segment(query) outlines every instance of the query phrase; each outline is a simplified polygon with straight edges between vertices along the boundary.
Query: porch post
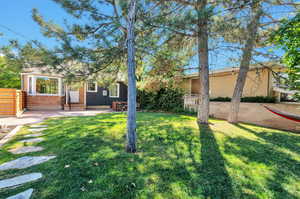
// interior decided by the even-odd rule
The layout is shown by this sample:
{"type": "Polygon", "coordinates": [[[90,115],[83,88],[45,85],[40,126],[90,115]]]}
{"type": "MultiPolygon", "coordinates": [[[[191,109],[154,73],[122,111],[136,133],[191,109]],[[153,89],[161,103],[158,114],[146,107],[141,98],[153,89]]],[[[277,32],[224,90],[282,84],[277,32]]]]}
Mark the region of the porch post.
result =
{"type": "Polygon", "coordinates": [[[68,106],[69,102],[69,94],[68,87],[67,83],[65,87],[66,97],[66,103],[68,106]]]}
{"type": "Polygon", "coordinates": [[[84,105],[86,109],[86,92],[87,86],[85,82],[83,84],[84,86],[84,90],[83,88],[84,92],[84,105]]]}

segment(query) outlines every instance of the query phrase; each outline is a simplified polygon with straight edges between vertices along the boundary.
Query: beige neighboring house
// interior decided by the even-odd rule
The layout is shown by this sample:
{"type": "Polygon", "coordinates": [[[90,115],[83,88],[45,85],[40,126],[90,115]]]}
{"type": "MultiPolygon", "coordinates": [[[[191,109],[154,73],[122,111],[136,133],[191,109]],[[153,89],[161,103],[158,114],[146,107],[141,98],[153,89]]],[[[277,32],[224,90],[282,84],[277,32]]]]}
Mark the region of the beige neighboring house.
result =
{"type": "MultiPolygon", "coordinates": [[[[280,102],[280,96],[284,94],[288,94],[288,91],[286,91],[277,87],[275,80],[272,74],[272,71],[277,72],[284,72],[285,68],[279,65],[277,66],[264,67],[260,65],[252,65],[247,75],[245,86],[243,92],[243,97],[260,96],[275,96],[280,102]]],[[[232,68],[227,68],[216,70],[211,71],[209,76],[210,90],[210,98],[225,97],[232,97],[236,81],[238,75],[239,69],[238,67],[230,67],[232,68]]],[[[200,94],[200,79],[198,73],[195,73],[184,76],[183,85],[186,95],[191,95],[191,96],[200,94]]]]}
{"type": "MultiPolygon", "coordinates": [[[[279,103],[241,103],[239,109],[238,120],[241,122],[249,123],[263,126],[291,131],[300,132],[300,123],[289,120],[272,113],[262,106],[262,105],[291,114],[300,115],[300,103],[292,102],[283,102],[279,103]]],[[[282,97],[286,97],[287,95],[295,93],[295,91],[290,91],[280,88],[273,77],[272,71],[277,72],[282,72],[284,76],[286,69],[282,66],[264,67],[256,65],[252,65],[248,73],[243,93],[243,97],[264,96],[276,97],[278,102],[279,102],[282,97]]],[[[239,68],[233,67],[224,69],[211,71],[209,76],[210,86],[210,98],[225,97],[232,97],[238,74],[239,68]]],[[[200,89],[200,81],[197,73],[194,74],[186,75],[183,80],[183,84],[186,94],[184,97],[184,107],[185,109],[197,111],[198,109],[200,89]]],[[[210,104],[210,116],[214,118],[226,120],[230,109],[230,102],[211,101],[210,104]]]]}

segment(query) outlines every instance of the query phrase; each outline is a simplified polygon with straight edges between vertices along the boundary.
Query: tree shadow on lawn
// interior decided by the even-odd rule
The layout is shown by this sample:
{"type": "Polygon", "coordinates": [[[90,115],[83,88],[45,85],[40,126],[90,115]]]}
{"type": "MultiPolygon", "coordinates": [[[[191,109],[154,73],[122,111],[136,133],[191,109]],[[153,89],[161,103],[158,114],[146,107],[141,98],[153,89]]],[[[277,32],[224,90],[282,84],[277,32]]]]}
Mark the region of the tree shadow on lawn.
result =
{"type": "Polygon", "coordinates": [[[142,114],[138,119],[138,143],[139,153],[133,154],[126,153],[124,147],[125,141],[124,136],[125,132],[126,116],[118,114],[106,114],[93,117],[77,117],[46,121],[49,127],[45,136],[47,140],[38,145],[45,147],[45,151],[36,153],[40,155],[55,154],[57,158],[43,164],[19,171],[12,171],[16,175],[21,173],[42,172],[44,176],[39,182],[24,185],[13,190],[0,191],[0,195],[8,196],[31,187],[35,189],[32,199],[43,199],[58,198],[63,199],[76,198],[80,199],[105,198],[120,198],[124,199],[143,198],[234,198],[229,175],[226,171],[225,164],[213,134],[209,128],[200,127],[200,137],[197,128],[183,126],[179,127],[166,123],[166,121],[176,121],[176,117],[172,115],[162,114],[157,119],[152,115],[142,114]],[[122,126],[118,134],[111,134],[115,126],[122,126]]]}
{"type": "MultiPolygon", "coordinates": [[[[297,179],[300,179],[300,162],[296,160],[288,153],[285,150],[298,152],[296,145],[300,143],[300,137],[289,133],[278,132],[278,130],[274,130],[274,132],[258,132],[249,128],[244,125],[236,124],[235,126],[252,134],[253,134],[262,139],[257,141],[256,140],[246,139],[242,137],[229,138],[226,143],[225,148],[225,152],[228,154],[233,154],[238,157],[242,159],[247,160],[248,164],[253,163],[257,163],[261,165],[265,165],[271,169],[272,174],[266,178],[266,185],[272,193],[272,198],[282,198],[286,199],[291,198],[299,198],[299,194],[298,196],[293,195],[299,191],[299,187],[297,188],[295,184],[292,190],[287,190],[291,183],[297,183],[297,179]]],[[[252,187],[254,191],[256,187],[252,187]]],[[[265,191],[264,189],[259,191],[265,191]]]]}
{"type": "Polygon", "coordinates": [[[202,185],[204,185],[204,191],[203,195],[207,198],[212,198],[216,199],[218,198],[222,199],[231,198],[235,198],[233,189],[231,179],[226,169],[225,161],[219,149],[219,147],[213,132],[208,125],[199,125],[200,138],[201,146],[201,160],[202,164],[200,166],[200,171],[202,175],[202,185]]]}
{"type": "MultiPolygon", "coordinates": [[[[199,130],[183,126],[179,128],[175,128],[171,125],[161,125],[159,129],[161,130],[160,133],[156,132],[151,133],[150,127],[146,127],[149,135],[147,137],[143,137],[144,142],[151,143],[147,149],[143,147],[145,151],[153,150],[156,151],[160,151],[164,150],[165,154],[160,154],[162,161],[171,160],[172,164],[177,166],[172,170],[166,173],[169,177],[169,184],[180,181],[182,188],[187,190],[188,197],[218,199],[235,198],[231,180],[225,166],[225,161],[221,153],[213,131],[208,126],[204,125],[199,126],[199,130]],[[162,133],[163,130],[167,131],[167,134],[162,133]],[[178,179],[174,179],[170,180],[170,178],[175,178],[176,175],[178,179]]],[[[162,167],[158,163],[155,167],[162,167]]],[[[158,186],[166,186],[164,183],[158,186]]],[[[160,173],[158,174],[161,176],[164,174],[160,173]]]]}
{"type": "Polygon", "coordinates": [[[271,143],[278,146],[278,147],[282,147],[287,149],[300,155],[300,135],[292,132],[287,132],[279,130],[274,129],[270,132],[271,131],[256,131],[252,130],[249,128],[245,127],[245,125],[239,125],[238,123],[237,127],[252,133],[261,138],[265,140],[266,142],[271,143]]]}

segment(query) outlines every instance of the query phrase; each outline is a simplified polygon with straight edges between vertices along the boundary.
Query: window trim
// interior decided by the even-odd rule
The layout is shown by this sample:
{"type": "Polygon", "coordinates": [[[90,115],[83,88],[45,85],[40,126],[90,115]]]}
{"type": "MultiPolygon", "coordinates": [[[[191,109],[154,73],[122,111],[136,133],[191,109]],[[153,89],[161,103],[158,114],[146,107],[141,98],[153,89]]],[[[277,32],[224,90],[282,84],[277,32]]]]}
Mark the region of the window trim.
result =
{"type": "Polygon", "coordinates": [[[87,82],[86,86],[87,86],[87,92],[91,92],[96,93],[98,92],[98,86],[97,82],[87,82]],[[94,90],[89,90],[89,86],[88,85],[90,83],[94,83],[95,84],[95,88],[97,89],[94,90]]]}
{"type": "Polygon", "coordinates": [[[61,93],[62,89],[62,79],[59,77],[55,77],[44,75],[28,75],[27,80],[27,92],[29,96],[64,96],[64,93],[61,93]],[[48,78],[57,79],[58,81],[58,92],[57,94],[41,93],[37,93],[36,90],[36,79],[38,78],[48,78]],[[31,77],[31,89],[32,93],[29,93],[30,90],[29,85],[29,81],[31,77]]]}
{"type": "Polygon", "coordinates": [[[109,88],[109,97],[112,98],[119,98],[120,96],[120,84],[118,83],[116,83],[117,87],[117,96],[112,96],[110,90],[109,88]]]}

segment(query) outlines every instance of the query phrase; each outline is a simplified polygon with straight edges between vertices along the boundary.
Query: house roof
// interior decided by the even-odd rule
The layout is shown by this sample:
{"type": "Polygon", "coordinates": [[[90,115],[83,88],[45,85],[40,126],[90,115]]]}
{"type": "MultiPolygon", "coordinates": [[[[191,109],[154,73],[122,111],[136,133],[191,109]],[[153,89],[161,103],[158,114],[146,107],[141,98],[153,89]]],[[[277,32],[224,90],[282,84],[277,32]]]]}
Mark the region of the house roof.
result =
{"type": "Polygon", "coordinates": [[[63,77],[63,75],[58,74],[50,70],[49,68],[45,67],[32,67],[28,68],[24,68],[21,74],[39,75],[45,75],[50,76],[63,77]]]}
{"type": "MultiPolygon", "coordinates": [[[[250,66],[249,70],[261,69],[265,68],[272,69],[283,69],[284,67],[283,65],[279,64],[273,65],[275,64],[267,63],[262,64],[264,65],[259,64],[255,64],[251,65],[250,66]]],[[[228,67],[214,70],[210,70],[209,74],[211,75],[215,74],[226,73],[239,71],[239,68],[241,67],[236,67],[237,66],[233,67],[228,67]]],[[[184,76],[184,78],[188,78],[199,77],[199,73],[197,71],[196,73],[188,74],[184,76]]]]}
{"type": "MultiPolygon", "coordinates": [[[[46,76],[59,77],[63,78],[66,76],[63,74],[59,74],[53,70],[52,70],[48,67],[27,67],[29,68],[24,68],[22,73],[20,74],[25,75],[37,75],[46,76]]],[[[121,73],[117,73],[117,76],[116,81],[119,82],[125,82],[126,80],[125,75],[121,73]]],[[[103,78],[102,76],[101,78],[101,74],[97,74],[99,75],[91,79],[103,78]]],[[[106,75],[104,72],[102,75],[106,75]]],[[[76,79],[76,76],[75,77],[76,79]]]]}

